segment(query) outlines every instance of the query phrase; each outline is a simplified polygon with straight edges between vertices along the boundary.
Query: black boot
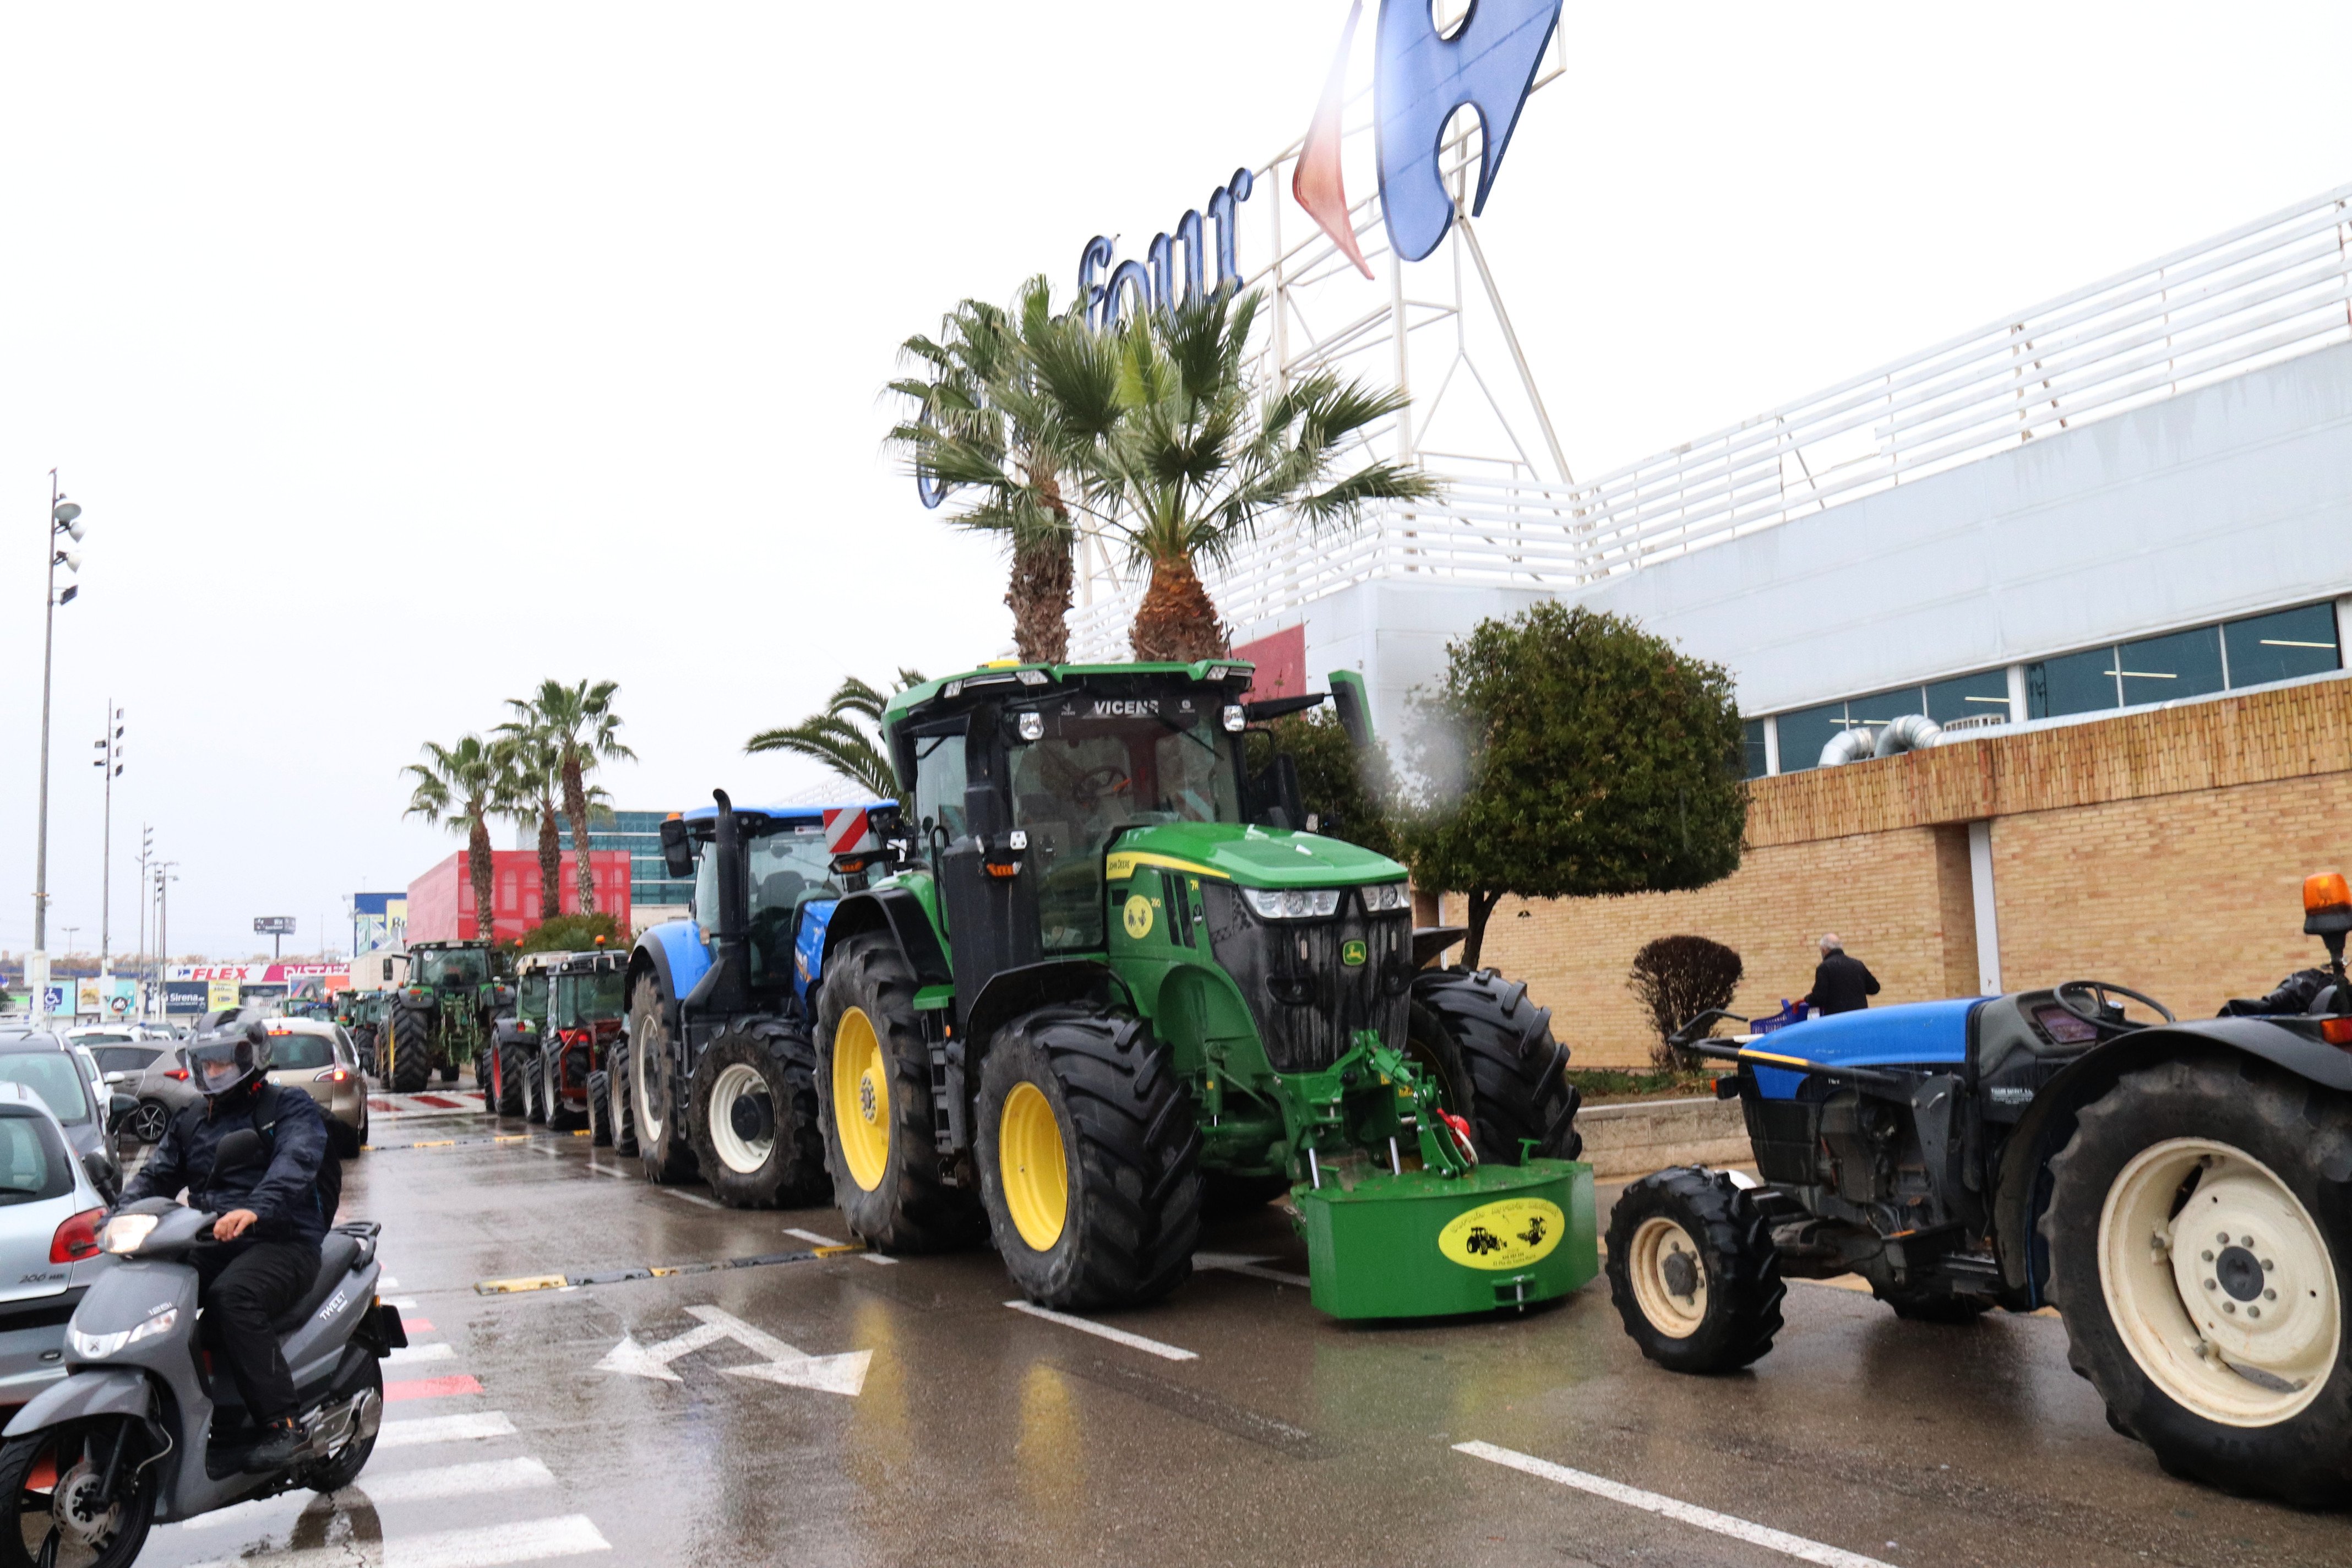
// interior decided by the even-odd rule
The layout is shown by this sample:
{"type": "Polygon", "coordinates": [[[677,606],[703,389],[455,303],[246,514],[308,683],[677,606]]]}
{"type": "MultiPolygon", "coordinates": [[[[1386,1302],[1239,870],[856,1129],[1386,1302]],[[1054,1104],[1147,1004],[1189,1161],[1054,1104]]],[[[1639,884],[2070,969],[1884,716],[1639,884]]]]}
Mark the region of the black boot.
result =
{"type": "Polygon", "coordinates": [[[261,1473],[284,1468],[302,1447],[306,1435],[297,1421],[289,1417],[272,1423],[264,1429],[262,1438],[247,1453],[242,1468],[248,1473],[261,1473]]]}

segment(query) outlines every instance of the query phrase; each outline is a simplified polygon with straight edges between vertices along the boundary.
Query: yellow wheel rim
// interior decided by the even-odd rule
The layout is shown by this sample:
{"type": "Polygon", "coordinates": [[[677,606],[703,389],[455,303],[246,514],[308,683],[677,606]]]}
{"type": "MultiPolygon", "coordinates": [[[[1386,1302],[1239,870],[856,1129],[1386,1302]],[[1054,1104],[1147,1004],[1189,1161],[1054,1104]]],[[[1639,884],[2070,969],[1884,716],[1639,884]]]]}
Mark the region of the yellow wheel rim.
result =
{"type": "Polygon", "coordinates": [[[848,1173],[862,1191],[872,1192],[879,1188],[887,1166],[890,1145],[890,1118],[887,1064],[873,1025],[862,1009],[851,1007],[836,1026],[834,1042],[832,1079],[835,1130],[848,1173]]]}
{"type": "Polygon", "coordinates": [[[1059,1126],[1050,1101],[1034,1083],[1017,1083],[1003,1103],[999,1128],[1000,1180],[1007,1208],[1020,1237],[1034,1251],[1046,1252],[1057,1242],[1065,1227],[1069,1202],[1066,1158],[1059,1126]]]}

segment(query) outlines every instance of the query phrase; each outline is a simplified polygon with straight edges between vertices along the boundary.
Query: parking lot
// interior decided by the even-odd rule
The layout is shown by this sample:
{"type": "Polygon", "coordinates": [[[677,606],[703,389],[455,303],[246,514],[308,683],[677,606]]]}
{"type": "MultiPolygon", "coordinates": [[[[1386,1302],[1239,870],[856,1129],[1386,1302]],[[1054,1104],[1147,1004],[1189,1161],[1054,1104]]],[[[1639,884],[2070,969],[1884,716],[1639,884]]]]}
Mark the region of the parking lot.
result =
{"type": "Polygon", "coordinates": [[[357,1488],[331,1500],[295,1493],[158,1531],[145,1561],[466,1565],[553,1560],[727,1563],[1556,1563],[2342,1564],[2345,1523],[2177,1482],[2106,1426],[2095,1397],[2066,1367],[2063,1327],[2050,1317],[1995,1317],[1966,1329],[1902,1322],[1863,1292],[1792,1283],[1779,1345],[1750,1374],[1681,1379],[1645,1364],[1621,1331],[1602,1282],[1528,1316],[1370,1328],[1326,1320],[1306,1300],[1304,1250],[1276,1207],[1209,1231],[1194,1279],[1160,1307],[1092,1321],[1058,1321],[1006,1305],[1013,1294],[990,1253],[891,1261],[821,1248],[849,1239],[833,1211],[729,1212],[695,1187],[656,1189],[590,1141],[484,1118],[455,1095],[378,1101],[373,1150],[348,1166],[345,1217],[375,1217],[413,1344],[392,1363],[385,1438],[357,1488]],[[482,1281],[636,1271],[757,1258],[800,1259],[486,1296],[482,1281]]]}

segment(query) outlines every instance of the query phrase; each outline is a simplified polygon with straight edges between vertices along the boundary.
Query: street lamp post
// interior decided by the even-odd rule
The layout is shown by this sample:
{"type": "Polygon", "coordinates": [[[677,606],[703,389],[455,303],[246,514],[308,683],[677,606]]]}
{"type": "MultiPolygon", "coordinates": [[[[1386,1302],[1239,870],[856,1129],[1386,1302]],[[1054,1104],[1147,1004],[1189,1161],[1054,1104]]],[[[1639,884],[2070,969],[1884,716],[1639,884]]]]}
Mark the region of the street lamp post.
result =
{"type": "Polygon", "coordinates": [[[154,895],[157,905],[156,927],[158,952],[156,962],[156,986],[163,994],[162,1017],[168,1023],[168,882],[179,879],[173,873],[179,862],[157,861],[154,867],[154,895]]]}
{"type": "Polygon", "coordinates": [[[45,1021],[48,965],[46,945],[47,879],[47,837],[49,775],[49,750],[55,608],[77,595],[78,585],[68,585],[61,599],[56,591],[55,572],[60,563],[78,574],[80,555],[59,545],[58,535],[67,534],[78,544],[84,535],[80,506],[66,499],[57,486],[57,470],[53,468],[50,527],[46,537],[47,573],[37,846],[33,951],[27,957],[26,969],[31,1020],[37,1027],[45,1021]]]}
{"type": "Polygon", "coordinates": [[[100,973],[102,980],[110,973],[110,824],[111,784],[122,772],[123,710],[114,707],[110,697],[107,705],[107,730],[94,745],[101,753],[92,763],[105,770],[103,820],[100,963],[100,973]]]}

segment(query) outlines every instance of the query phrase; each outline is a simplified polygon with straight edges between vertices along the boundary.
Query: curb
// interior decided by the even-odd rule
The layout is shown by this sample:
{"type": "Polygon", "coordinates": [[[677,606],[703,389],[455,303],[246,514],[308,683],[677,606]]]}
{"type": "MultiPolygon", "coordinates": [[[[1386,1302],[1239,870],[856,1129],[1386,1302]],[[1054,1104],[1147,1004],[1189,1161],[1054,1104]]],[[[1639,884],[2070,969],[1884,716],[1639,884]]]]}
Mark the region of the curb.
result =
{"type": "Polygon", "coordinates": [[[1579,1110],[1576,1124],[1585,1139],[1582,1158],[1592,1165],[1596,1177],[1635,1177],[1673,1166],[1689,1164],[1745,1165],[1753,1158],[1744,1116],[1738,1100],[1693,1098],[1589,1107],[1579,1110]]]}

